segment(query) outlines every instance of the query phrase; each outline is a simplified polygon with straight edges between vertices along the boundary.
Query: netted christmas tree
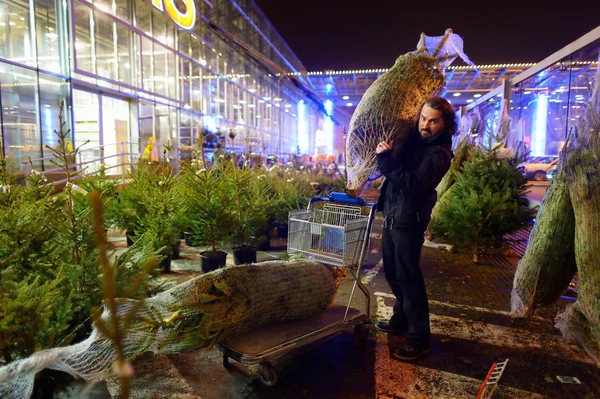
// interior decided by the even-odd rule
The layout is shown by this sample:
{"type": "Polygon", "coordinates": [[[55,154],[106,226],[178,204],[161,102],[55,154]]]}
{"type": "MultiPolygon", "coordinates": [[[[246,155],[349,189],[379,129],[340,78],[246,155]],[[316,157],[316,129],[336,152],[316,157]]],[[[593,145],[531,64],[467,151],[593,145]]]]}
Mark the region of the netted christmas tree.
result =
{"type": "Polygon", "coordinates": [[[469,153],[470,160],[462,163],[461,169],[455,172],[455,182],[447,192],[449,197],[439,205],[438,217],[429,224],[429,229],[439,240],[472,251],[474,262],[479,262],[482,254],[487,251],[499,250],[504,245],[503,236],[523,228],[534,217],[534,211],[528,208],[525,196],[526,190],[526,181],[519,165],[524,157],[521,153],[511,157],[503,157],[501,151],[502,143],[488,149],[482,146],[473,147],[469,153]]]}
{"type": "Polygon", "coordinates": [[[566,183],[575,218],[574,235],[574,250],[578,276],[578,291],[577,302],[567,307],[564,313],[557,316],[556,325],[566,338],[577,340],[600,366],[600,230],[597,225],[600,217],[600,68],[595,76],[595,85],[590,100],[582,113],[577,127],[578,135],[570,144],[570,150],[565,160],[566,183]]]}
{"type": "Polygon", "coordinates": [[[377,170],[376,147],[379,142],[394,140],[394,144],[399,149],[403,147],[407,139],[415,128],[415,117],[424,101],[438,94],[446,83],[444,74],[447,67],[459,56],[468,64],[473,64],[463,52],[463,40],[449,28],[443,36],[432,37],[422,34],[416,51],[402,55],[398,58],[393,66],[376,80],[364,94],[351,119],[346,147],[347,192],[352,195],[358,195],[368,180],[374,180],[380,176],[377,170]]]}
{"type": "Polygon", "coordinates": [[[537,308],[549,305],[557,300],[567,287],[576,272],[576,263],[574,250],[575,218],[567,184],[567,177],[565,163],[569,150],[567,145],[562,151],[558,168],[546,193],[539,209],[534,227],[530,235],[525,253],[518,265],[514,280],[511,301],[511,310],[513,315],[532,317],[537,308]]]}

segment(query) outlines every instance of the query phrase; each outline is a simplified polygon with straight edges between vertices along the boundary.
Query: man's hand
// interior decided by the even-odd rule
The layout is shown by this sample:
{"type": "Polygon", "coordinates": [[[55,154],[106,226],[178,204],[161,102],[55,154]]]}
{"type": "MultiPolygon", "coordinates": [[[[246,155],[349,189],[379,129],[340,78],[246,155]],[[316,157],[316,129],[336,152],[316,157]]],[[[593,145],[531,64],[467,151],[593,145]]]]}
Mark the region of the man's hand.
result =
{"type": "Polygon", "coordinates": [[[392,140],[388,143],[382,141],[379,143],[376,149],[376,153],[379,154],[386,151],[391,150],[393,146],[393,140],[392,140]]]}

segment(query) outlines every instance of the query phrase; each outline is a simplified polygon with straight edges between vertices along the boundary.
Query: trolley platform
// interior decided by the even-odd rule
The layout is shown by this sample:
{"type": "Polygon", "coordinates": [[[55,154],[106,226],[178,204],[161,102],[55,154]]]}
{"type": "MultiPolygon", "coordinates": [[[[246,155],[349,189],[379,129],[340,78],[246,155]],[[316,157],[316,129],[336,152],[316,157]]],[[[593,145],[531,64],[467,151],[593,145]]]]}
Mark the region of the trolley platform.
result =
{"type": "Polygon", "coordinates": [[[333,303],[325,311],[305,319],[288,321],[269,325],[227,339],[214,347],[223,352],[223,365],[229,368],[229,358],[246,365],[259,364],[259,375],[264,385],[273,386],[277,380],[277,371],[270,363],[288,352],[353,326],[358,338],[367,338],[370,327],[370,293],[360,280],[362,264],[368,250],[369,240],[376,204],[364,202],[361,198],[353,199],[341,193],[333,193],[327,197],[315,197],[311,199],[307,208],[290,212],[288,232],[288,253],[301,253],[311,259],[327,264],[345,268],[354,281],[352,290],[346,305],[333,303]],[[357,286],[365,298],[363,310],[350,306],[357,286]]]}

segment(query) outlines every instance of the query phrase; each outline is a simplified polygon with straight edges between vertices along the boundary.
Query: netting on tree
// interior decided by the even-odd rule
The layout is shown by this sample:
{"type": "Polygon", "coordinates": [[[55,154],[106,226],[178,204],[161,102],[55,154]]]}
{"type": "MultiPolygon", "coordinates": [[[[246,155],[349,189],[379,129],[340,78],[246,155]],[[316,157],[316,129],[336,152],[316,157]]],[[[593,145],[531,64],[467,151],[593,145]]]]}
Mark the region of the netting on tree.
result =
{"type": "Polygon", "coordinates": [[[556,316],[556,326],[566,338],[577,340],[600,366],[600,231],[597,225],[600,218],[600,71],[599,68],[595,78],[595,86],[588,104],[581,116],[577,127],[578,135],[573,141],[566,161],[568,190],[575,218],[574,249],[578,273],[578,290],[576,303],[567,306],[566,311],[556,316]]]}
{"type": "Polygon", "coordinates": [[[400,56],[392,67],[375,81],[364,94],[353,115],[350,123],[346,149],[347,191],[358,195],[368,180],[377,177],[376,146],[381,141],[395,140],[395,145],[400,149],[414,128],[414,119],[419,108],[425,100],[439,93],[445,84],[444,70],[459,56],[467,63],[472,64],[463,52],[463,40],[448,28],[444,36],[430,37],[422,34],[416,51],[400,56]]]}
{"type": "MultiPolygon", "coordinates": [[[[129,360],[147,351],[159,354],[173,354],[192,349],[209,348],[229,336],[254,329],[267,324],[288,320],[305,318],[324,310],[332,303],[344,273],[344,269],[333,268],[317,262],[301,260],[292,262],[275,261],[252,265],[229,267],[197,277],[140,303],[134,300],[119,300],[117,309],[122,329],[124,319],[131,309],[138,306],[133,324],[124,331],[122,346],[126,356],[129,360]]],[[[6,399],[28,398],[32,392],[35,374],[46,368],[64,371],[74,376],[88,380],[98,380],[108,376],[117,357],[117,353],[111,341],[95,327],[92,334],[84,341],[74,345],[37,352],[29,358],[18,360],[0,369],[0,397],[6,399]]],[[[106,309],[101,316],[105,320],[110,317],[106,309]]]]}
{"type": "Polygon", "coordinates": [[[532,315],[537,307],[547,305],[555,301],[568,286],[575,272],[578,272],[578,293],[576,303],[567,306],[566,310],[556,317],[556,325],[565,337],[578,341],[600,365],[600,231],[597,227],[597,222],[600,218],[600,74],[598,71],[590,100],[580,118],[577,128],[577,135],[569,137],[561,153],[557,171],[543,201],[523,259],[519,263],[515,276],[511,301],[512,313],[517,316],[532,315]]]}
{"type": "Polygon", "coordinates": [[[567,287],[576,271],[574,244],[575,218],[566,182],[565,155],[568,149],[564,148],[561,157],[561,161],[539,209],[534,227],[530,235],[528,244],[524,255],[518,264],[513,283],[513,288],[511,296],[511,311],[513,315],[520,317],[526,316],[531,317],[537,308],[548,305],[557,300],[567,287]]]}

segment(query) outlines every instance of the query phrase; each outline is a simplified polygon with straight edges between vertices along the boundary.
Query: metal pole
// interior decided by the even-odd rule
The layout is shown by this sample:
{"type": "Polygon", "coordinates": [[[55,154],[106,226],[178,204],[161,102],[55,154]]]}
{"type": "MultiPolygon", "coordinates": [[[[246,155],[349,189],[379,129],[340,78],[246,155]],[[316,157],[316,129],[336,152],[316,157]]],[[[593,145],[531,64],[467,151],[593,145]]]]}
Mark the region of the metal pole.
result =
{"type": "MultiPolygon", "coordinates": [[[[277,118],[280,119],[277,121],[278,125],[279,138],[278,143],[278,156],[281,157],[282,131],[282,123],[281,118],[277,118]]],[[[277,98],[280,100],[277,102],[281,103],[281,83],[282,79],[287,76],[283,73],[281,73],[281,75],[279,79],[278,80],[278,93],[277,98]]],[[[281,115],[281,106],[275,108],[279,108],[278,116],[280,117],[281,115]]]]}
{"type": "Polygon", "coordinates": [[[121,142],[121,154],[122,172],[122,184],[126,183],[125,182],[125,166],[126,168],[125,159],[125,143],[123,142],[121,142]]]}

